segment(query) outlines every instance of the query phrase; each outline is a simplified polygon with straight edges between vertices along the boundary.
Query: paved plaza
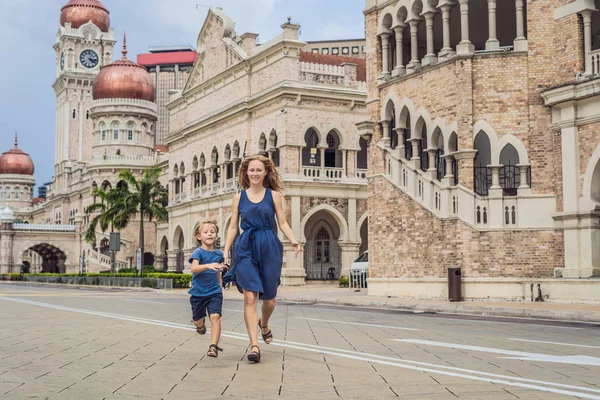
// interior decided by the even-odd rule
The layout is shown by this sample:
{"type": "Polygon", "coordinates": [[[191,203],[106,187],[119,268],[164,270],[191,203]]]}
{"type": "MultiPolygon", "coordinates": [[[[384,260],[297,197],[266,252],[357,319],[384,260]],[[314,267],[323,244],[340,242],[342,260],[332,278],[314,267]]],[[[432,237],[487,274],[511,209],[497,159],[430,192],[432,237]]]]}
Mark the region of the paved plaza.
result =
{"type": "Polygon", "coordinates": [[[99,291],[0,284],[0,399],[211,399],[215,398],[348,399],[414,398],[419,399],[600,399],[600,324],[409,313],[395,310],[279,302],[271,323],[276,340],[270,345],[261,344],[263,359],[257,366],[246,361],[248,341],[243,320],[242,304],[234,293],[227,293],[224,305],[222,351],[217,359],[205,357],[210,335],[199,336],[191,326],[188,297],[184,291],[158,292],[99,291]]]}

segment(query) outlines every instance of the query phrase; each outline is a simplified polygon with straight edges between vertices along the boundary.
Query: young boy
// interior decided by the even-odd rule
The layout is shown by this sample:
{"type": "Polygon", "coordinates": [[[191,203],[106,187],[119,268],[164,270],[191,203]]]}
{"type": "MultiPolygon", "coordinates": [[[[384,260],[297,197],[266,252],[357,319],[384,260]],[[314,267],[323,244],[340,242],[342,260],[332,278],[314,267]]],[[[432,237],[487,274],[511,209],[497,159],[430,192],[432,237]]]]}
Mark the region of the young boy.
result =
{"type": "Polygon", "coordinates": [[[208,313],[211,323],[211,343],[207,353],[208,357],[218,357],[218,352],[223,351],[218,345],[221,333],[221,324],[220,319],[222,312],[222,304],[223,300],[221,274],[224,260],[223,253],[215,248],[218,232],[218,228],[215,221],[207,221],[198,225],[193,235],[200,245],[192,254],[189,260],[191,264],[191,272],[193,273],[192,286],[188,293],[191,295],[190,300],[193,316],[192,321],[196,327],[196,331],[203,336],[206,332],[205,318],[208,313]]]}

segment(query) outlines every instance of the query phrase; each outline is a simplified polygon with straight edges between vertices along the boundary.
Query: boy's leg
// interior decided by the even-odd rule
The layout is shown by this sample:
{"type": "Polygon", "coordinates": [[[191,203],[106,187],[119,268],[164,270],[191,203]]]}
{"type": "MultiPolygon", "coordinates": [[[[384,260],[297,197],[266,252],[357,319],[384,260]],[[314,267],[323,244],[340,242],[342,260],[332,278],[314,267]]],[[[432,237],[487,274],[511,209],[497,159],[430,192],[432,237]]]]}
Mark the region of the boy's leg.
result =
{"type": "Polygon", "coordinates": [[[218,345],[220,339],[221,333],[221,321],[222,307],[223,297],[221,293],[211,296],[211,297],[207,304],[207,308],[211,323],[211,343],[217,345],[218,345]]]}
{"type": "Polygon", "coordinates": [[[218,345],[221,334],[221,316],[218,314],[210,314],[211,328],[211,344],[215,344],[218,345]]]}
{"type": "Polygon", "coordinates": [[[197,332],[202,335],[206,333],[205,319],[206,313],[206,306],[204,298],[195,296],[191,296],[190,301],[192,309],[192,322],[195,324],[197,332]]]}

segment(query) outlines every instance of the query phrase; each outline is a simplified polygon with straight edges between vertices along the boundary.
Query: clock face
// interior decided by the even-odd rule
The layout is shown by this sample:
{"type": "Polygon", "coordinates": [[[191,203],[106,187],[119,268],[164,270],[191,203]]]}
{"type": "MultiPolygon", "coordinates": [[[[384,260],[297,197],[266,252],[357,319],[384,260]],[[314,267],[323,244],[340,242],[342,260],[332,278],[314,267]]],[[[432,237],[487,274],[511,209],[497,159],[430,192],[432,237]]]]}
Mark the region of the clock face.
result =
{"type": "Polygon", "coordinates": [[[65,58],[64,53],[65,52],[61,53],[60,60],[60,69],[63,70],[64,68],[65,58]]]}
{"type": "Polygon", "coordinates": [[[89,50],[84,50],[80,55],[80,61],[83,66],[87,68],[94,68],[98,63],[99,59],[97,53],[92,50],[87,49],[89,50]]]}

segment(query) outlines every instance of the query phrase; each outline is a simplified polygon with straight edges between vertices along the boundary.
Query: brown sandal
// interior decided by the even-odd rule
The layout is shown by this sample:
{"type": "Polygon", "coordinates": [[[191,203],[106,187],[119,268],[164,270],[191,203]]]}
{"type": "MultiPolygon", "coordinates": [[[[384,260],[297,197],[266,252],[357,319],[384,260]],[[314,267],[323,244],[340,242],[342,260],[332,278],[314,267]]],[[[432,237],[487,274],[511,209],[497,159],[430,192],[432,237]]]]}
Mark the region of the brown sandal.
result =
{"type": "Polygon", "coordinates": [[[223,349],[219,347],[215,344],[211,344],[207,353],[207,356],[217,358],[218,356],[219,351],[223,351],[223,349]]]}
{"type": "Polygon", "coordinates": [[[254,351],[252,351],[247,355],[247,359],[252,362],[257,363],[259,363],[261,359],[261,353],[259,348],[257,345],[253,345],[250,347],[251,351],[253,347],[254,348],[258,349],[258,352],[254,351]]]}
{"type": "Polygon", "coordinates": [[[268,325],[264,326],[262,326],[260,317],[258,323],[260,330],[261,328],[261,332],[263,340],[265,343],[266,344],[270,344],[273,340],[273,336],[271,328],[266,334],[264,333],[262,333],[263,332],[262,329],[264,329],[268,328],[268,325]]]}
{"type": "Polygon", "coordinates": [[[192,319],[192,323],[194,323],[194,324],[196,328],[196,332],[201,335],[202,335],[206,334],[207,328],[206,330],[205,321],[203,317],[202,322],[203,320],[203,325],[202,327],[198,327],[192,319]]]}

